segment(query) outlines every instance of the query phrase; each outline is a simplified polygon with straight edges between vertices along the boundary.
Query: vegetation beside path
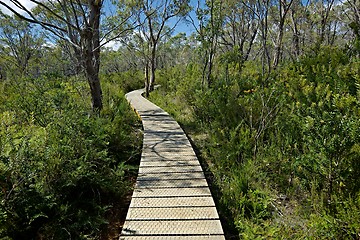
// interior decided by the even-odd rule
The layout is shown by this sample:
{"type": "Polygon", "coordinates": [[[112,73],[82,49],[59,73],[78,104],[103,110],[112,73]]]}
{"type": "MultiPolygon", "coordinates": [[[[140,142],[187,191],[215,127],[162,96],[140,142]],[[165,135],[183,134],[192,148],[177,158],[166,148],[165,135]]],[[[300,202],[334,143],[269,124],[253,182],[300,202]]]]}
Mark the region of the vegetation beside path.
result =
{"type": "Polygon", "coordinates": [[[343,49],[325,47],[316,53],[303,56],[299,62],[286,64],[265,78],[257,73],[262,71],[256,62],[247,62],[240,73],[236,70],[236,65],[225,74],[221,64],[215,69],[217,78],[212,88],[202,87],[201,70],[199,65],[178,66],[159,72],[159,82],[162,86],[151,95],[151,100],[173,115],[182,125],[193,140],[214,177],[213,182],[216,186],[220,212],[238,232],[240,237],[246,239],[268,238],[295,239],[355,239],[359,238],[360,218],[359,160],[360,156],[360,98],[359,59],[349,57],[343,49]]]}
{"type": "Polygon", "coordinates": [[[19,79],[15,83],[13,79],[0,82],[2,93],[0,97],[0,188],[0,235],[2,239],[98,239],[103,231],[108,232],[109,221],[120,221],[120,219],[113,219],[114,215],[121,210],[126,194],[131,193],[131,179],[136,173],[142,138],[140,131],[141,126],[137,117],[129,106],[117,82],[110,79],[103,79],[103,88],[106,93],[103,109],[99,116],[94,116],[89,105],[89,97],[86,93],[86,82],[80,78],[42,77],[36,78],[19,79]]]}
{"type": "Polygon", "coordinates": [[[117,217],[125,206],[140,150],[139,122],[125,101],[123,93],[143,87],[152,100],[177,118],[193,139],[211,174],[220,213],[231,231],[229,237],[245,239],[360,239],[360,0],[271,0],[210,0],[192,1],[188,0],[124,1],[93,0],[81,1],[0,0],[0,239],[98,239],[116,236],[121,227],[117,217]],[[157,83],[163,86],[157,91],[152,91],[157,83]]]}

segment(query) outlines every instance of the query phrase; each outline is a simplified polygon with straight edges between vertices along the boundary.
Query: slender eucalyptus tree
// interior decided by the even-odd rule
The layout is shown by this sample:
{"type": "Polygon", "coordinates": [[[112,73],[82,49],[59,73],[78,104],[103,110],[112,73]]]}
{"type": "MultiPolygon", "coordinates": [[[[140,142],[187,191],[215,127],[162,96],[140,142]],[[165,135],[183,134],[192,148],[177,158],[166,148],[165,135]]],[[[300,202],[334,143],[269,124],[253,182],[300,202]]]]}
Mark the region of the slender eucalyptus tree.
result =
{"type": "Polygon", "coordinates": [[[197,19],[195,19],[189,15],[188,17],[190,22],[196,30],[197,34],[198,41],[201,43],[203,63],[202,78],[202,83],[203,85],[207,84],[208,87],[212,87],[213,83],[212,73],[213,71],[215,57],[218,50],[219,45],[219,41],[223,33],[224,14],[223,9],[224,1],[218,0],[206,0],[203,7],[200,0],[198,0],[196,11],[196,15],[197,19]]]}
{"type": "Polygon", "coordinates": [[[139,26],[137,33],[136,32],[137,37],[141,38],[140,43],[145,44],[142,46],[145,60],[145,83],[146,95],[149,95],[149,92],[153,90],[156,81],[156,77],[155,73],[157,66],[156,60],[157,56],[158,46],[163,36],[167,35],[174,30],[178,23],[186,14],[190,9],[190,0],[138,0],[134,1],[125,2],[134,14],[134,18],[139,26]]]}
{"type": "Polygon", "coordinates": [[[239,56],[240,64],[248,60],[253,47],[254,42],[258,33],[258,24],[259,24],[253,11],[251,11],[245,6],[248,4],[254,4],[251,2],[246,3],[243,1],[232,0],[224,2],[224,11],[228,14],[225,14],[224,19],[224,27],[223,32],[225,33],[221,37],[221,42],[227,50],[235,52],[239,56]]]}
{"type": "MultiPolygon", "coordinates": [[[[37,24],[47,31],[51,36],[64,41],[71,45],[76,59],[79,65],[83,70],[89,84],[92,102],[92,108],[94,112],[98,112],[103,108],[102,99],[102,93],[99,76],[100,58],[100,50],[103,45],[109,41],[119,37],[125,30],[120,31],[119,34],[111,35],[114,30],[113,28],[106,28],[105,32],[101,32],[101,18],[104,13],[104,4],[105,0],[50,0],[46,1],[40,0],[28,0],[35,5],[34,9],[30,9],[25,6],[21,0],[9,0],[13,5],[0,1],[0,5],[6,8],[19,18],[30,23],[37,24]],[[109,39],[106,42],[105,38],[109,39]]],[[[116,26],[117,31],[120,26],[116,26]]],[[[120,21],[119,25],[124,22],[120,21]]]]}
{"type": "Polygon", "coordinates": [[[277,29],[278,31],[275,43],[275,48],[273,60],[273,68],[277,68],[278,65],[281,57],[282,51],[283,40],[285,28],[285,22],[287,18],[288,13],[294,1],[295,0],[279,0],[277,4],[278,10],[278,24],[277,29]]]}
{"type": "MultiPolygon", "coordinates": [[[[29,66],[29,62],[34,58],[37,57],[41,48],[44,43],[44,40],[41,34],[36,33],[36,30],[31,27],[29,23],[20,21],[14,17],[3,15],[0,18],[0,52],[4,55],[6,55],[8,60],[10,60],[10,65],[14,64],[16,68],[16,72],[22,75],[27,74],[29,66]]],[[[10,66],[5,66],[8,68],[10,66]]]]}

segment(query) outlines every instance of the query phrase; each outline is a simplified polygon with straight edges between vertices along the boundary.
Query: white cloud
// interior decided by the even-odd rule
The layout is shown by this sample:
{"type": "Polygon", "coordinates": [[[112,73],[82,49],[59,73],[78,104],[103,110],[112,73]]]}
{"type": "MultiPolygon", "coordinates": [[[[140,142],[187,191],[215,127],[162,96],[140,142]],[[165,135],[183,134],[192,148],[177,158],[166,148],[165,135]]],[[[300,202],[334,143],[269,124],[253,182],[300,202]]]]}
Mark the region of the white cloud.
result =
{"type": "Polygon", "coordinates": [[[104,47],[109,48],[116,51],[117,50],[121,47],[121,43],[118,41],[112,40],[114,41],[110,41],[104,45],[104,47]]]}
{"type": "MultiPolygon", "coordinates": [[[[25,8],[30,9],[32,8],[37,5],[35,4],[29,0],[19,0],[19,1],[25,8]]],[[[12,8],[16,11],[21,14],[24,14],[24,11],[19,9],[19,8],[8,0],[0,0],[12,8]]],[[[2,5],[0,5],[0,8],[3,13],[10,15],[12,15],[12,12],[8,9],[2,5]]]]}

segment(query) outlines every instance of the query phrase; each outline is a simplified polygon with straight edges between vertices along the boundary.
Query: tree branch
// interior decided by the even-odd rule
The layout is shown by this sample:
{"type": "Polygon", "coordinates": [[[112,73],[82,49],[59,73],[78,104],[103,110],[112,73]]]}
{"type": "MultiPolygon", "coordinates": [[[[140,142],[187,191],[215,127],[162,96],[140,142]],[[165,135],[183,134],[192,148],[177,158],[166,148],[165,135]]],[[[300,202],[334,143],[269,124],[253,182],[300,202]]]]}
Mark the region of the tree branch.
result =
{"type": "Polygon", "coordinates": [[[66,30],[62,28],[52,24],[38,20],[37,20],[33,14],[16,0],[11,0],[16,6],[20,6],[19,8],[25,11],[31,18],[26,17],[22,15],[16,11],[11,7],[7,4],[2,1],[0,1],[0,5],[2,5],[9,10],[14,14],[21,19],[31,23],[38,24],[42,26],[47,29],[50,27],[60,31],[62,32],[66,32],[66,30]],[[16,3],[18,4],[15,4],[16,3]]]}

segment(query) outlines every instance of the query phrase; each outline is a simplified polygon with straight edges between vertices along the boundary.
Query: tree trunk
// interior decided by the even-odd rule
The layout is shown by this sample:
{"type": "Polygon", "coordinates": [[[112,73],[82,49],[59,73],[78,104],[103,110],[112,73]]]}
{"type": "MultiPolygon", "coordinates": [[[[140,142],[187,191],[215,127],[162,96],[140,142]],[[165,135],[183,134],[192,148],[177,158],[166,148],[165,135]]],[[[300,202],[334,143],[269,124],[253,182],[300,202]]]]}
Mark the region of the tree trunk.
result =
{"type": "Polygon", "coordinates": [[[86,31],[88,32],[88,37],[86,37],[85,43],[86,43],[83,55],[84,57],[84,62],[83,60],[85,73],[90,89],[92,104],[92,108],[94,112],[99,112],[102,108],[103,107],[102,102],[102,93],[99,76],[99,62],[94,59],[95,58],[92,46],[92,39],[90,36],[92,35],[90,31],[86,31]]]}
{"type": "Polygon", "coordinates": [[[298,59],[298,58],[300,54],[300,41],[299,37],[300,33],[299,32],[298,27],[295,16],[295,10],[292,10],[290,16],[291,16],[291,20],[293,27],[293,45],[295,58],[298,59]]]}
{"type": "Polygon", "coordinates": [[[149,64],[147,60],[146,59],[145,70],[145,96],[148,97],[149,97],[150,88],[149,84],[150,86],[149,77],[149,64]]]}
{"type": "Polygon", "coordinates": [[[205,85],[206,72],[208,65],[208,54],[206,49],[205,51],[204,58],[203,62],[204,60],[204,65],[202,71],[202,87],[206,86],[205,85]]]}
{"type": "Polygon", "coordinates": [[[329,15],[335,1],[336,0],[332,0],[328,1],[328,2],[326,6],[325,5],[325,1],[322,2],[324,8],[324,5],[325,7],[325,11],[321,16],[320,36],[317,45],[320,46],[322,45],[325,39],[325,33],[328,22],[329,15]]]}
{"type": "Polygon", "coordinates": [[[154,43],[153,42],[151,51],[150,68],[150,79],[149,90],[150,92],[154,90],[155,81],[156,79],[155,75],[156,67],[156,43],[154,43]]]}
{"type": "Polygon", "coordinates": [[[102,92],[99,78],[98,74],[93,74],[95,75],[89,74],[89,70],[87,68],[86,73],[87,78],[90,88],[92,103],[92,107],[93,111],[97,113],[101,110],[103,106],[102,101],[102,92]]]}
{"type": "MultiPolygon", "coordinates": [[[[263,51],[262,66],[262,75],[265,75],[265,73],[269,74],[271,70],[271,60],[270,56],[267,42],[268,38],[268,30],[269,32],[268,23],[268,18],[269,4],[269,0],[266,0],[265,3],[265,8],[263,11],[263,15],[261,21],[262,44],[263,51]]],[[[262,4],[261,2],[260,5],[262,4]]]]}
{"type": "MultiPolygon", "coordinates": [[[[263,51],[262,64],[262,73],[264,76],[266,72],[269,73],[270,73],[271,69],[271,61],[269,53],[268,45],[267,43],[267,39],[268,31],[267,24],[265,24],[265,28],[264,26],[262,37],[263,37],[262,42],[263,51]]],[[[265,22],[267,21],[266,19],[265,22]]]]}
{"type": "Polygon", "coordinates": [[[276,42],[274,57],[273,62],[273,69],[276,69],[279,63],[281,55],[282,47],[283,36],[284,24],[284,20],[286,19],[281,19],[279,26],[279,30],[276,42]]]}
{"type": "MultiPolygon", "coordinates": [[[[213,47],[211,47],[210,52],[208,58],[208,69],[206,77],[207,81],[208,87],[211,88],[213,84],[212,79],[212,72],[213,64],[214,52],[213,47]]],[[[210,44],[213,45],[213,44],[214,43],[210,44]]]]}
{"type": "Polygon", "coordinates": [[[99,76],[100,58],[100,34],[99,27],[100,23],[101,7],[101,1],[95,0],[88,0],[90,8],[90,13],[88,22],[83,36],[85,44],[84,45],[84,67],[88,83],[90,87],[90,90],[92,102],[92,107],[93,111],[99,113],[103,106],[102,101],[102,93],[99,76]]]}
{"type": "Polygon", "coordinates": [[[294,0],[290,0],[287,4],[286,0],[284,1],[279,0],[279,15],[280,19],[279,23],[278,36],[277,35],[275,50],[273,62],[273,69],[276,69],[278,65],[282,55],[282,47],[284,31],[285,22],[287,15],[288,11],[289,11],[292,4],[294,0]]]}
{"type": "Polygon", "coordinates": [[[253,44],[255,39],[256,38],[258,29],[255,29],[253,33],[249,42],[249,46],[245,55],[243,58],[242,63],[246,62],[248,59],[250,55],[250,53],[252,49],[253,44]]]}

